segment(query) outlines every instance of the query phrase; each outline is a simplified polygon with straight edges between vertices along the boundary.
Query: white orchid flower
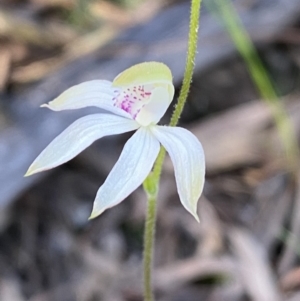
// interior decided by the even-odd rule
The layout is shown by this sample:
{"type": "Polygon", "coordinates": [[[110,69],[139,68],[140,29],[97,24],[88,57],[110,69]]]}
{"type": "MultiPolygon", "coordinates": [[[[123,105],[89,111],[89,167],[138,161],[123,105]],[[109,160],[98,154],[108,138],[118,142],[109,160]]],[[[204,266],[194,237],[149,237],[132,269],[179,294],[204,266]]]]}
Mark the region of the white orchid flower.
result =
{"type": "Polygon", "coordinates": [[[197,212],[197,203],[203,189],[205,169],[204,154],[201,144],[193,134],[184,128],[157,125],[169,106],[174,96],[174,88],[170,69],[164,64],[157,62],[146,62],[134,66],[119,74],[113,81],[99,80],[88,81],[70,88],[64,92],[56,99],[42,106],[57,111],[94,106],[113,113],[92,114],[79,119],[72,124],[51,142],[34,161],[27,171],[26,176],[56,167],[72,159],[96,140],[105,136],[137,130],[125,145],[118,160],[105,181],[98,191],[95,200],[91,216],[93,218],[99,215],[109,208],[118,204],[143,183],[152,168],[160,148],[161,143],[170,156],[174,166],[176,182],[180,200],[185,209],[189,212],[198,220],[197,212]]]}

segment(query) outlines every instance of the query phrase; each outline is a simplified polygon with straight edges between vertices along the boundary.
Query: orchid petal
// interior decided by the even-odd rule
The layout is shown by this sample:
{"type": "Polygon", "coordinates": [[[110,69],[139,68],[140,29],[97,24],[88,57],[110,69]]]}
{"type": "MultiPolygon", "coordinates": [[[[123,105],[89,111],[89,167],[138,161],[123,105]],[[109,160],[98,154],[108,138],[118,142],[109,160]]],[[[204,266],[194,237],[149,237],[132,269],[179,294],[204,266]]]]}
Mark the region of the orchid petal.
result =
{"type": "Polygon", "coordinates": [[[114,101],[115,93],[118,89],[112,87],[112,83],[110,81],[102,80],[92,80],[74,86],[68,89],[55,99],[47,104],[44,104],[40,107],[46,107],[54,111],[77,109],[92,106],[98,107],[105,110],[112,112],[118,115],[126,117],[131,118],[130,114],[117,107],[114,106],[114,101]]]}
{"type": "Polygon", "coordinates": [[[174,166],[175,177],[180,200],[185,209],[189,212],[199,221],[197,214],[197,203],[203,189],[205,173],[205,162],[203,149],[198,139],[190,132],[184,128],[164,126],[151,126],[151,131],[166,149],[170,156],[174,166]]]}
{"type": "Polygon", "coordinates": [[[35,160],[29,168],[25,176],[31,175],[35,173],[50,169],[60,165],[70,160],[90,145],[96,140],[105,136],[123,133],[137,129],[139,126],[136,121],[115,115],[107,114],[93,114],[80,118],[72,124],[49,144],[35,160]]]}
{"type": "Polygon", "coordinates": [[[90,218],[94,218],[104,212],[105,210],[118,204],[122,201],[133,191],[139,186],[140,186],[150,172],[159,151],[160,145],[158,141],[147,128],[140,128],[127,142],[124,147],[119,159],[111,171],[103,185],[98,190],[90,218]]]}

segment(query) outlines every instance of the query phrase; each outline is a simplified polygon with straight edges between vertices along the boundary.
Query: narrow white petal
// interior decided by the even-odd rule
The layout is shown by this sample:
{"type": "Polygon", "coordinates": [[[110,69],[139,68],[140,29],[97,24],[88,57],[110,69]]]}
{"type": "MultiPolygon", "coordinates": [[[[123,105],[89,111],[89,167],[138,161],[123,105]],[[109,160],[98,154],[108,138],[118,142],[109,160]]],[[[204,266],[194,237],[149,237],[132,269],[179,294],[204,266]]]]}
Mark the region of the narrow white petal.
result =
{"type": "Polygon", "coordinates": [[[188,211],[199,221],[197,214],[197,203],[203,189],[205,174],[205,162],[203,149],[198,139],[190,132],[184,128],[163,126],[153,126],[151,129],[153,133],[156,137],[166,149],[170,156],[173,163],[177,187],[181,203],[185,208],[188,211]]]}
{"type": "Polygon", "coordinates": [[[137,129],[139,126],[136,121],[115,115],[107,114],[93,114],[80,118],[72,124],[49,144],[35,160],[29,168],[25,176],[28,176],[35,173],[53,168],[70,160],[90,145],[96,140],[105,136],[123,133],[137,129]]]}
{"type": "Polygon", "coordinates": [[[76,85],[68,89],[55,99],[47,104],[42,105],[41,107],[46,107],[52,110],[57,111],[74,109],[85,108],[83,107],[94,106],[106,110],[125,117],[132,118],[129,114],[123,110],[115,106],[113,99],[115,96],[115,92],[118,88],[112,87],[112,83],[110,81],[102,80],[93,80],[76,85]]]}
{"type": "Polygon", "coordinates": [[[155,138],[149,130],[145,128],[140,128],[126,143],[118,161],[116,163],[103,185],[98,190],[94,204],[92,213],[90,218],[94,218],[99,215],[107,209],[116,205],[122,201],[139,186],[140,186],[150,172],[159,151],[160,147],[159,141],[155,138]]]}

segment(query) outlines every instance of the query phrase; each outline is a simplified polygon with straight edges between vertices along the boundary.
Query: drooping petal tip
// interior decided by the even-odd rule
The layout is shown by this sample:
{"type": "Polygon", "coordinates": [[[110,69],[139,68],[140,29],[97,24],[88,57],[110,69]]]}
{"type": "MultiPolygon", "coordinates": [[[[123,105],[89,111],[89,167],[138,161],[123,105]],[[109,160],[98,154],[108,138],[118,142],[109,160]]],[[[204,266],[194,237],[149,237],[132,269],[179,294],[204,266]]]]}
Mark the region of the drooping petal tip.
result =
{"type": "Polygon", "coordinates": [[[39,164],[39,162],[36,162],[36,159],[30,166],[27,171],[24,175],[24,177],[27,177],[43,171],[49,170],[50,168],[45,167],[39,164]]]}
{"type": "Polygon", "coordinates": [[[194,218],[195,218],[198,223],[200,223],[200,220],[198,215],[195,209],[195,212],[190,212],[194,218]]]}
{"type": "Polygon", "coordinates": [[[29,167],[27,171],[24,175],[24,177],[27,177],[37,173],[41,172],[45,170],[47,170],[47,168],[43,168],[43,166],[39,165],[37,161],[35,160],[29,167]]]}
{"type": "Polygon", "coordinates": [[[91,220],[97,217],[102,214],[105,210],[99,211],[96,210],[94,206],[91,214],[89,218],[87,219],[90,220],[91,220]]]}
{"type": "Polygon", "coordinates": [[[197,211],[197,209],[198,199],[197,202],[193,205],[188,206],[182,202],[182,198],[180,199],[181,201],[183,206],[188,212],[189,213],[195,218],[198,223],[200,223],[200,221],[197,211]]]}
{"type": "Polygon", "coordinates": [[[30,168],[32,167],[30,166],[27,171],[24,175],[24,177],[27,177],[33,175],[35,173],[33,169],[34,168],[30,168]]]}
{"type": "Polygon", "coordinates": [[[43,104],[39,106],[41,107],[39,108],[44,108],[45,107],[49,109],[51,109],[51,106],[48,104],[43,104]]]}

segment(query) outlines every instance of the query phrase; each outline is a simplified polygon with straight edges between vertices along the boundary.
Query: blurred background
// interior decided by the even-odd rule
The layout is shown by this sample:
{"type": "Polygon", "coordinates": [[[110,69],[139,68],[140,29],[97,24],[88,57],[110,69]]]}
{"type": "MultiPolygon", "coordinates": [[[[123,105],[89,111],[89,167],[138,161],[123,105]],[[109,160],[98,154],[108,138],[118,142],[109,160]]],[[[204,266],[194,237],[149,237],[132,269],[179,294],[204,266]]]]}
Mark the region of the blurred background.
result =
{"type": "MultiPolygon", "coordinates": [[[[154,60],[164,62],[171,68],[178,94],[184,71],[188,31],[190,0],[0,0],[0,301],[142,301],[142,246],[146,199],[141,187],[121,204],[92,221],[88,220],[95,194],[116,161],[129,134],[103,138],[67,164],[53,170],[27,178],[23,176],[31,162],[51,140],[77,118],[97,109],[55,113],[39,107],[72,85],[92,79],[113,79],[119,72],[136,63],[154,60]]],[[[300,0],[203,0],[196,67],[190,94],[180,124],[193,132],[202,142],[206,155],[207,175],[204,193],[199,202],[198,212],[201,220],[200,225],[184,210],[178,199],[171,161],[166,158],[160,188],[155,253],[154,286],[157,301],[300,301],[300,195],[298,143],[300,135],[300,0]]],[[[161,123],[167,125],[172,111],[172,105],[161,123]]]]}

